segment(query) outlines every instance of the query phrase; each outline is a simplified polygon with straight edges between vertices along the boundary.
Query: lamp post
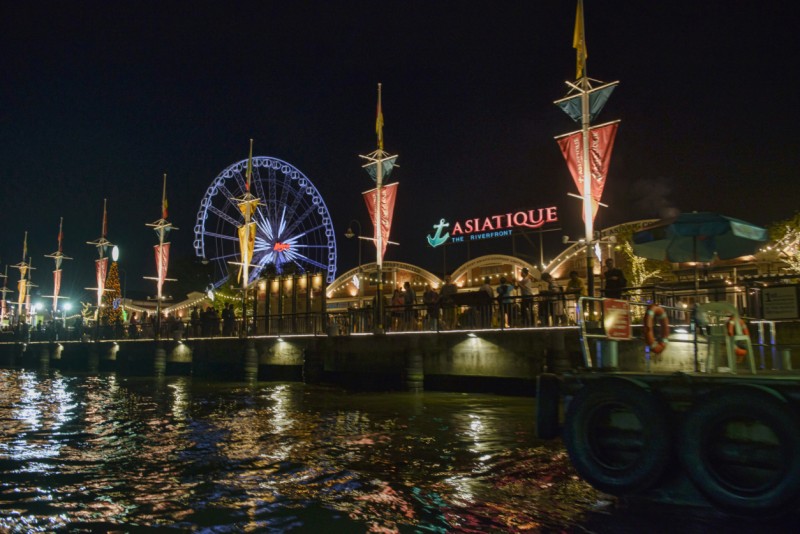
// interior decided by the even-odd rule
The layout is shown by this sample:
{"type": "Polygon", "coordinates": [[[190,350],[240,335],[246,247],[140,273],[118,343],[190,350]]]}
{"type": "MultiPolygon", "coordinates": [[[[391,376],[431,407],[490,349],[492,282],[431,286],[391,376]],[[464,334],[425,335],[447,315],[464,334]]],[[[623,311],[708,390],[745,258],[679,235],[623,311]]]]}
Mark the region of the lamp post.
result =
{"type": "Polygon", "coordinates": [[[361,242],[362,228],[359,221],[355,219],[351,220],[345,233],[345,237],[349,239],[356,237],[358,238],[358,270],[360,274],[362,262],[361,247],[361,242]],[[357,234],[353,232],[352,225],[354,222],[358,227],[358,232],[357,234]]]}
{"type": "MultiPolygon", "coordinates": [[[[362,276],[362,249],[361,245],[362,235],[362,228],[360,222],[353,218],[348,225],[347,231],[345,233],[345,237],[349,239],[356,237],[358,240],[358,270],[356,276],[358,280],[357,295],[360,297],[364,295],[363,281],[362,276]],[[358,229],[358,233],[357,234],[353,232],[353,224],[357,225],[358,229]]],[[[359,302],[359,306],[361,306],[362,302],[359,302]]]]}

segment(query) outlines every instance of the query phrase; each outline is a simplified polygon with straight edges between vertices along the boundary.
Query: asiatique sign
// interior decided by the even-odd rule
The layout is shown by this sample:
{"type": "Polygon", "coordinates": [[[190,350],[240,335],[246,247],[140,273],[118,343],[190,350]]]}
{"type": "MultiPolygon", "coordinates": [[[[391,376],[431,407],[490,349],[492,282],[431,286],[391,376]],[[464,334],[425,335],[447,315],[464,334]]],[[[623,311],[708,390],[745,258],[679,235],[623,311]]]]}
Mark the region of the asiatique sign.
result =
{"type": "Polygon", "coordinates": [[[452,225],[447,219],[441,218],[438,224],[431,225],[435,231],[432,235],[427,235],[428,244],[432,247],[437,247],[447,242],[456,243],[510,236],[515,229],[538,229],[547,224],[558,222],[557,209],[554,205],[550,207],[531,209],[454,221],[452,225]]]}

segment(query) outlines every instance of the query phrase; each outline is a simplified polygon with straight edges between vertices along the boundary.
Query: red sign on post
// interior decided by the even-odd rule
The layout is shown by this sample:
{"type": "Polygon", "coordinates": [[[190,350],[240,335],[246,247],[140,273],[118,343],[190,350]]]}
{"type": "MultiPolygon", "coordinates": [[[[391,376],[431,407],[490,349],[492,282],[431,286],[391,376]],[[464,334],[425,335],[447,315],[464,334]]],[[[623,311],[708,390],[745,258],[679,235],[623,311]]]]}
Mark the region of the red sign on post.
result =
{"type": "Polygon", "coordinates": [[[604,326],[606,334],[609,339],[622,340],[632,339],[632,328],[629,302],[624,300],[608,299],[603,299],[604,322],[604,326]]]}

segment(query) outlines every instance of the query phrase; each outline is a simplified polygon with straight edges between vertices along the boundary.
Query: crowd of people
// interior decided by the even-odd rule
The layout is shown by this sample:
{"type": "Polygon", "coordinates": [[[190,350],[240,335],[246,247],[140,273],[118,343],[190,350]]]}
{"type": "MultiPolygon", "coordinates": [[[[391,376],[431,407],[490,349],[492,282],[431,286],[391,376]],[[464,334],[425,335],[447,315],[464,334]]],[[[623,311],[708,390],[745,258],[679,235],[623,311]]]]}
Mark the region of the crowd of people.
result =
{"type": "Polygon", "coordinates": [[[173,313],[164,313],[160,322],[156,322],[156,314],[145,311],[129,313],[126,319],[121,318],[113,324],[105,324],[87,320],[81,315],[62,320],[41,320],[32,325],[25,322],[19,322],[12,326],[7,326],[0,334],[7,334],[10,339],[24,341],[60,340],[65,341],[81,340],[86,337],[93,339],[153,339],[158,328],[161,337],[173,337],[188,338],[224,336],[235,336],[239,334],[239,325],[232,304],[226,304],[220,311],[208,305],[205,309],[195,306],[188,317],[183,317],[173,313]]]}
{"type": "MultiPolygon", "coordinates": [[[[543,273],[537,280],[527,268],[521,268],[519,279],[511,279],[501,276],[497,285],[492,285],[492,279],[486,276],[478,290],[460,291],[448,274],[438,291],[427,283],[419,299],[411,283],[407,281],[393,291],[389,301],[385,303],[385,328],[392,331],[445,330],[465,328],[501,328],[568,325],[575,323],[574,304],[577,299],[587,294],[586,284],[576,271],[571,271],[565,283],[559,283],[548,273],[543,273]]],[[[195,306],[187,317],[167,313],[157,325],[155,313],[131,312],[126,321],[111,325],[84,324],[82,316],[72,319],[69,325],[64,321],[44,321],[32,327],[24,324],[5,332],[19,339],[81,339],[84,335],[101,338],[152,339],[160,327],[160,336],[190,338],[238,335],[240,326],[232,304],[228,303],[219,310],[211,306],[201,307],[195,306]]],[[[600,296],[616,299],[623,298],[627,282],[622,270],[615,266],[612,259],[606,259],[600,296]]],[[[358,317],[359,331],[368,331],[373,321],[374,306],[358,317]]],[[[344,325],[345,331],[355,325],[356,319],[352,318],[344,325]]]]}
{"type": "MultiPolygon", "coordinates": [[[[238,335],[239,328],[232,302],[224,305],[221,311],[211,306],[206,306],[205,310],[198,306],[194,306],[188,317],[184,318],[173,313],[167,313],[162,319],[160,327],[162,336],[173,336],[177,335],[188,338],[225,336],[233,336],[238,335]]],[[[155,327],[155,315],[142,312],[141,320],[135,312],[131,317],[128,326],[128,337],[132,338],[143,337],[152,337],[155,327]]]]}
{"type": "MultiPolygon", "coordinates": [[[[485,277],[481,286],[469,299],[459,299],[460,290],[452,281],[450,276],[445,276],[444,282],[437,292],[430,284],[426,284],[420,303],[409,282],[405,282],[402,288],[395,288],[387,306],[387,328],[394,331],[425,330],[443,330],[474,327],[496,327],[500,328],[567,325],[575,323],[573,302],[587,294],[586,284],[577,271],[571,271],[565,283],[559,283],[548,273],[543,273],[537,281],[528,268],[523,268],[518,279],[510,280],[504,276],[499,278],[499,285],[493,286],[490,277],[485,277]]],[[[613,260],[607,259],[605,266],[601,295],[608,298],[621,299],[627,282],[621,269],[614,267],[613,260]]]]}

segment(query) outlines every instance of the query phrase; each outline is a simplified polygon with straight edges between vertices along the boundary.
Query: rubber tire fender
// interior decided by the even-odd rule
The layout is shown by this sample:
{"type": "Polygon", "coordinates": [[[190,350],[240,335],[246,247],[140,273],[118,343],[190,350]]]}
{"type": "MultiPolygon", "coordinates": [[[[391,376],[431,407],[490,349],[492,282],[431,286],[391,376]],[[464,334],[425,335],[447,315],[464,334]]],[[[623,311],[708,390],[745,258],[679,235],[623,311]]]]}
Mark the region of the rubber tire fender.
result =
{"type": "Polygon", "coordinates": [[[536,408],[535,421],[537,437],[541,439],[553,439],[559,435],[560,382],[557,375],[550,373],[543,373],[537,376],[536,408]]]}
{"type": "Polygon", "coordinates": [[[773,390],[752,387],[732,386],[713,391],[697,401],[689,411],[682,424],[679,457],[687,475],[700,492],[704,494],[713,505],[727,512],[748,516],[780,513],[789,509],[800,499],[800,419],[789,403],[773,390]],[[758,421],[769,428],[777,440],[782,463],[776,480],[759,488],[744,488],[723,469],[717,469],[712,461],[711,441],[717,429],[728,421],[736,420],[737,417],[758,421]]]}
{"type": "Polygon", "coordinates": [[[634,493],[650,488],[659,481],[673,458],[671,439],[672,433],[666,406],[645,387],[626,379],[618,378],[604,378],[590,382],[580,390],[569,404],[564,425],[564,442],[574,467],[581,477],[597,489],[613,495],[622,495],[634,493]],[[638,423],[638,447],[634,446],[633,454],[628,453],[629,458],[617,466],[609,456],[614,454],[618,447],[612,445],[603,451],[602,436],[603,430],[592,432],[597,423],[626,411],[629,418],[634,417],[638,423]]]}

